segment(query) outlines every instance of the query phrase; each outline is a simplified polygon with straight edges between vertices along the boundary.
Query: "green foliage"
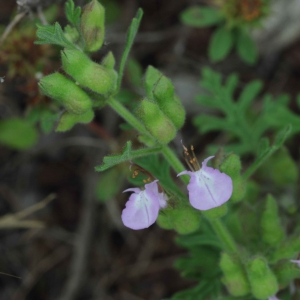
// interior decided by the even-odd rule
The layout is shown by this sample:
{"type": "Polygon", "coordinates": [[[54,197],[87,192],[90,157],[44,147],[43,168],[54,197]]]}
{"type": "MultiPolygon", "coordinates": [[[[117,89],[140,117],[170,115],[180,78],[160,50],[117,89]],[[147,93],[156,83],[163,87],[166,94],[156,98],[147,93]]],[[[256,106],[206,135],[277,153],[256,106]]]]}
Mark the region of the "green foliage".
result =
{"type": "Polygon", "coordinates": [[[135,18],[133,18],[127,34],[127,39],[125,47],[121,60],[118,74],[119,74],[117,86],[117,91],[119,91],[121,84],[126,63],[128,56],[132,46],[140,24],[143,15],[143,11],[140,7],[135,18]]]}
{"type": "Polygon", "coordinates": [[[71,24],[77,28],[79,28],[80,23],[81,7],[75,7],[73,0],[68,0],[65,4],[65,13],[68,20],[71,24]]]}
{"type": "Polygon", "coordinates": [[[112,168],[102,173],[97,184],[96,190],[96,194],[97,198],[100,202],[105,202],[110,200],[114,197],[116,196],[120,189],[120,186],[124,178],[123,176],[120,176],[120,169],[118,168],[112,168]]]}
{"type": "Polygon", "coordinates": [[[39,39],[34,43],[37,44],[51,44],[58,45],[67,49],[76,49],[76,46],[69,41],[65,36],[63,31],[59,23],[57,22],[53,25],[37,25],[38,29],[36,33],[36,34],[39,39]]]}
{"type": "Polygon", "coordinates": [[[210,41],[208,53],[209,53],[209,58],[214,62],[218,62],[224,59],[230,52],[233,47],[234,43],[234,39],[233,32],[224,27],[219,27],[213,34],[210,41]]]}
{"type": "Polygon", "coordinates": [[[16,118],[9,119],[0,121],[0,143],[11,148],[18,150],[22,150],[27,149],[33,146],[37,141],[38,137],[38,133],[36,129],[27,121],[22,119],[16,118]]]}
{"type": "MultiPolygon", "coordinates": [[[[226,152],[232,151],[238,154],[255,153],[259,146],[262,137],[265,132],[271,128],[277,129],[276,132],[289,124],[295,125],[297,130],[293,129],[293,133],[298,132],[299,126],[300,118],[291,112],[285,107],[277,102],[271,102],[269,96],[265,102],[263,110],[258,112],[253,109],[251,105],[263,87],[261,81],[256,80],[248,83],[240,94],[237,100],[234,99],[234,95],[238,82],[238,77],[234,74],[230,75],[223,84],[222,79],[220,74],[205,67],[202,72],[202,79],[200,83],[202,87],[208,90],[208,94],[199,95],[196,100],[199,104],[222,112],[224,116],[201,115],[194,118],[194,123],[201,133],[205,133],[217,130],[228,133],[228,145],[224,147],[226,152]],[[278,106],[284,110],[284,113],[277,111],[278,106]]],[[[285,138],[287,137],[288,133],[286,133],[285,138]]]]}
{"type": "Polygon", "coordinates": [[[118,155],[114,155],[106,156],[103,158],[103,164],[100,166],[96,166],[95,169],[97,171],[103,171],[112,167],[120,163],[132,160],[136,158],[160,152],[161,148],[162,147],[157,147],[141,149],[137,150],[132,150],[132,145],[131,141],[128,141],[125,146],[123,151],[122,154],[118,155]]]}
{"type": "Polygon", "coordinates": [[[262,240],[271,246],[275,246],[280,242],[282,241],[285,235],[282,227],[280,223],[279,213],[278,210],[278,206],[275,199],[270,195],[267,196],[265,207],[261,217],[262,240]]]}
{"type": "Polygon", "coordinates": [[[209,7],[195,6],[191,6],[182,12],[180,16],[181,22],[186,25],[194,27],[205,27],[214,25],[219,23],[223,21],[225,19],[224,18],[219,10],[215,8],[209,7]]]}
{"type": "Polygon", "coordinates": [[[242,60],[251,65],[255,64],[257,62],[257,58],[258,54],[255,42],[253,40],[249,34],[249,33],[244,30],[238,30],[237,33],[236,47],[238,55],[239,55],[242,60]]]}

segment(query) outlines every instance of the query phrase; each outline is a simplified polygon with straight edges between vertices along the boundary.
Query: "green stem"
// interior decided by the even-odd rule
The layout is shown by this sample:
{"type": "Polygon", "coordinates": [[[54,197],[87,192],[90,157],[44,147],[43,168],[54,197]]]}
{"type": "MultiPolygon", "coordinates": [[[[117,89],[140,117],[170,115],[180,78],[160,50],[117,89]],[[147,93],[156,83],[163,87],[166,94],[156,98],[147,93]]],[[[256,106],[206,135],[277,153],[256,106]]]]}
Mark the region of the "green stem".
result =
{"type": "Polygon", "coordinates": [[[153,140],[155,139],[150,135],[150,134],[143,124],[125,107],[118,101],[117,100],[113,98],[109,98],[107,101],[107,104],[113,109],[129,124],[141,133],[141,134],[145,135],[153,140]]]}
{"type": "Polygon", "coordinates": [[[215,232],[223,244],[225,248],[225,250],[229,252],[233,252],[238,253],[238,249],[232,237],[228,231],[226,227],[220,219],[217,219],[213,220],[209,220],[211,225],[213,228],[215,232]]]}
{"type": "MultiPolygon", "coordinates": [[[[120,103],[113,98],[110,98],[107,102],[121,117],[142,134],[146,135],[154,140],[154,139],[147,130],[144,126],[131,112],[120,103]]],[[[209,220],[215,232],[218,236],[227,251],[238,252],[237,247],[233,239],[225,226],[221,221],[222,220],[209,220]]],[[[166,145],[161,147],[161,152],[173,168],[177,174],[185,170],[184,166],[170,147],[166,145]]],[[[188,176],[180,176],[181,180],[186,184],[188,184],[189,180],[188,176]]],[[[151,151],[154,149],[157,150],[155,147],[151,151]]]]}

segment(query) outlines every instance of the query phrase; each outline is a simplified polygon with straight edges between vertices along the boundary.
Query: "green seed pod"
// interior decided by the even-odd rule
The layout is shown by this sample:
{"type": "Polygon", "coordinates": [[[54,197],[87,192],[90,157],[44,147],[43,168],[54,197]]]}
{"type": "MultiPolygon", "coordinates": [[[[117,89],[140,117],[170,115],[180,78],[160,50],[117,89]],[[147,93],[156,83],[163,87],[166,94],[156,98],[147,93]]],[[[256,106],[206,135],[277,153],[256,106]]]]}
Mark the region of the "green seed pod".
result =
{"type": "Polygon", "coordinates": [[[61,52],[63,69],[64,69],[66,73],[73,77],[79,84],[92,90],[100,94],[108,95],[113,89],[115,85],[115,79],[111,75],[107,69],[100,65],[91,61],[84,53],[79,50],[65,50],[61,52]]]}
{"type": "Polygon", "coordinates": [[[243,296],[247,295],[250,291],[250,287],[244,267],[238,258],[234,254],[222,253],[220,263],[220,267],[223,272],[224,276],[222,280],[226,286],[230,294],[237,297],[239,296],[243,296]]]}
{"type": "Polygon", "coordinates": [[[292,280],[299,278],[300,278],[300,269],[298,265],[289,261],[282,261],[274,267],[274,272],[278,280],[278,282],[280,286],[280,288],[284,288],[288,286],[292,280]]]}
{"type": "Polygon", "coordinates": [[[265,207],[261,217],[261,221],[260,225],[262,230],[262,240],[271,246],[275,246],[284,239],[284,232],[282,227],[280,223],[280,220],[278,212],[278,206],[274,198],[270,195],[268,195],[266,201],[265,207]]]}
{"type": "Polygon", "coordinates": [[[158,104],[161,109],[169,118],[173,123],[175,125],[176,129],[180,129],[184,124],[185,120],[185,110],[181,103],[180,99],[175,95],[170,101],[166,101],[165,99],[159,100],[159,98],[155,98],[158,104]]]}
{"type": "MultiPolygon", "coordinates": [[[[153,90],[157,82],[163,75],[155,68],[151,66],[149,66],[146,71],[144,82],[144,86],[147,96],[149,99],[154,100],[153,90]]],[[[174,94],[174,88],[173,90],[173,96],[174,94]]]]}
{"type": "Polygon", "coordinates": [[[89,3],[83,7],[81,18],[81,32],[86,44],[86,48],[89,52],[93,52],[99,50],[102,46],[104,41],[105,31],[105,9],[97,0],[93,0],[89,3]]]}
{"type": "Polygon", "coordinates": [[[271,254],[269,258],[270,263],[275,263],[282,259],[289,259],[293,257],[299,252],[300,246],[300,237],[298,236],[294,236],[286,240],[282,241],[282,242],[271,254]]]}
{"type": "Polygon", "coordinates": [[[70,113],[78,115],[84,114],[92,108],[92,102],[88,95],[78,86],[72,81],[68,79],[60,73],[54,73],[44,77],[39,81],[39,86],[43,94],[58,101],[62,105],[67,109],[70,113]]]}
{"type": "Polygon", "coordinates": [[[166,144],[173,140],[176,135],[176,130],[173,124],[170,120],[160,109],[158,105],[154,102],[147,99],[143,99],[140,104],[136,110],[136,115],[142,120],[145,125],[147,129],[158,142],[162,144],[166,144]]]}
{"type": "Polygon", "coordinates": [[[230,199],[231,202],[237,202],[241,201],[244,197],[246,192],[246,183],[241,176],[237,177],[232,178],[233,186],[233,190],[232,195],[230,199]]]}
{"type": "Polygon", "coordinates": [[[160,212],[160,213],[156,221],[156,222],[160,228],[168,230],[173,229],[172,221],[171,220],[169,211],[162,211],[164,212],[160,212]]]}
{"type": "Polygon", "coordinates": [[[246,267],[251,288],[252,293],[255,298],[264,300],[273,295],[277,293],[279,288],[277,280],[274,274],[269,267],[266,260],[262,257],[256,257],[247,263],[246,267]]]}
{"type": "Polygon", "coordinates": [[[185,207],[181,207],[177,209],[174,209],[170,211],[170,216],[171,222],[175,231],[176,231],[180,234],[188,234],[193,232],[199,228],[201,219],[200,220],[200,215],[198,211],[189,206],[185,207]]]}
{"type": "Polygon", "coordinates": [[[56,129],[57,132],[64,132],[71,129],[76,123],[88,123],[92,121],[94,117],[94,113],[93,110],[89,110],[89,111],[85,113],[80,115],[76,115],[72,114],[69,112],[65,112],[60,119],[58,125],[56,129]]]}
{"type": "Polygon", "coordinates": [[[239,156],[233,153],[231,153],[225,158],[220,166],[220,171],[225,173],[231,177],[232,178],[239,177],[242,167],[241,163],[240,158],[239,156]]]}
{"type": "Polygon", "coordinates": [[[210,210],[202,211],[202,213],[207,219],[212,220],[217,219],[227,214],[228,210],[227,202],[222,205],[211,209],[210,210]]]}
{"type": "Polygon", "coordinates": [[[155,100],[158,104],[160,108],[168,118],[172,121],[176,128],[176,129],[180,129],[183,125],[185,120],[185,111],[179,98],[175,94],[173,85],[170,79],[165,76],[152,66],[149,66],[146,72],[145,79],[145,86],[146,92],[149,98],[155,100]]]}

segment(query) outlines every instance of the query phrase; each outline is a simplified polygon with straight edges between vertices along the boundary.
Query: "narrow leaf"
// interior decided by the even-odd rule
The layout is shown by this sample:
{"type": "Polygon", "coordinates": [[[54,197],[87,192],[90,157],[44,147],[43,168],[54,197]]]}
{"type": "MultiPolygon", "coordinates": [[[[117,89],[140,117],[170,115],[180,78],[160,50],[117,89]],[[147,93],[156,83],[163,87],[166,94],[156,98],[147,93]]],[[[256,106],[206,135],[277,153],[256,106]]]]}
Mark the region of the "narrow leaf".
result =
{"type": "Polygon", "coordinates": [[[255,64],[257,60],[257,56],[258,56],[256,45],[251,37],[247,32],[241,30],[238,32],[237,39],[237,46],[236,44],[238,54],[242,60],[251,65],[255,64]]]}
{"type": "Polygon", "coordinates": [[[105,156],[103,159],[103,163],[101,166],[97,166],[96,165],[95,170],[100,172],[110,168],[111,167],[120,163],[127,161],[132,160],[136,158],[149,155],[158,153],[161,151],[161,147],[145,148],[144,149],[132,150],[132,145],[131,141],[128,141],[122,153],[122,154],[117,155],[105,156]]]}
{"type": "Polygon", "coordinates": [[[122,80],[125,67],[128,56],[132,46],[140,24],[143,14],[143,9],[139,8],[135,18],[134,17],[132,21],[127,34],[127,40],[126,44],[121,60],[119,70],[117,86],[117,92],[120,88],[121,82],[122,80]]]}
{"type": "Polygon", "coordinates": [[[255,80],[246,85],[246,86],[241,93],[238,100],[238,105],[241,110],[241,111],[245,112],[247,110],[251,103],[259,93],[261,90],[263,86],[262,81],[258,80],[255,80]]]}
{"type": "Polygon", "coordinates": [[[28,121],[16,118],[9,119],[0,121],[0,143],[12,148],[20,150],[26,149],[32,147],[37,141],[38,137],[38,133],[34,126],[28,122],[28,121]]]}
{"type": "Polygon", "coordinates": [[[219,10],[215,8],[210,7],[192,6],[183,11],[180,16],[181,22],[186,25],[196,27],[205,27],[217,24],[221,22],[224,18],[219,10]]]}
{"type": "Polygon", "coordinates": [[[38,29],[36,34],[39,39],[40,40],[35,41],[35,44],[53,44],[61,46],[65,48],[74,49],[75,47],[72,43],[68,41],[64,35],[64,34],[61,27],[57,21],[54,25],[37,25],[38,29]]]}
{"type": "Polygon", "coordinates": [[[283,130],[278,133],[272,146],[271,146],[264,151],[258,156],[256,160],[246,171],[243,175],[243,177],[245,180],[249,178],[266,160],[269,157],[277,150],[281,147],[290,134],[292,130],[292,126],[289,124],[283,130]]]}
{"type": "Polygon", "coordinates": [[[216,30],[211,38],[209,46],[209,56],[210,60],[214,62],[218,62],[224,59],[230,52],[233,46],[233,36],[232,31],[230,31],[223,27],[220,28],[216,30]]]}
{"type": "Polygon", "coordinates": [[[78,28],[80,23],[81,7],[75,7],[73,0],[68,0],[65,4],[65,10],[66,16],[69,22],[77,28],[77,26],[78,28]]]}

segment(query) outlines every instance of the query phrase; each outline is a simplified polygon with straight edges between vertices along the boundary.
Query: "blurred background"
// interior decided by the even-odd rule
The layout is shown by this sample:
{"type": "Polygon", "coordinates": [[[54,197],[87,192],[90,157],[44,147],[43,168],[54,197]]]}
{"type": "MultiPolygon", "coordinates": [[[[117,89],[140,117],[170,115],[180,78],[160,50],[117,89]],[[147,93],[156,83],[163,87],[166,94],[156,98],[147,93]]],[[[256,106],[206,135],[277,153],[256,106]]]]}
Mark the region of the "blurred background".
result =
{"type": "MultiPolygon", "coordinates": [[[[48,1],[30,0],[8,1],[0,0],[0,137],[0,299],[24,300],[73,300],[88,299],[117,300],[168,299],[176,292],[194,285],[193,281],[181,278],[179,272],[173,268],[174,261],[185,254],[185,250],[174,243],[176,232],[163,230],[156,225],[147,230],[133,231],[125,228],[121,221],[121,213],[129,194],[122,194],[123,190],[132,186],[128,179],[131,175],[128,162],[100,174],[94,171],[94,167],[101,164],[103,156],[114,153],[120,153],[127,140],[132,140],[135,146],[139,146],[134,130],[121,130],[123,121],[108,107],[98,110],[94,121],[87,125],[77,125],[70,131],[63,133],[55,133],[58,112],[50,99],[42,95],[38,88],[38,81],[42,76],[60,70],[60,47],[48,45],[35,45],[36,23],[53,24],[56,20],[64,27],[67,23],[64,13],[64,1],[48,1]]],[[[300,65],[300,2],[296,0],[277,0],[272,2],[270,15],[252,33],[259,51],[258,63],[254,66],[246,65],[233,51],[225,61],[212,65],[207,56],[208,46],[214,27],[198,28],[186,27],[180,20],[181,11],[194,4],[212,5],[218,1],[176,0],[106,0],[101,2],[106,8],[106,33],[105,44],[101,50],[92,55],[93,61],[100,61],[108,51],[112,51],[118,63],[125,45],[127,29],[139,6],[144,10],[144,16],[127,67],[119,100],[133,109],[143,94],[141,87],[142,76],[147,66],[152,65],[159,69],[174,82],[175,88],[187,111],[186,124],[171,146],[181,155],[180,141],[183,137],[186,144],[193,144],[197,153],[202,153],[208,144],[218,138],[218,132],[200,135],[192,124],[191,119],[202,110],[193,100],[202,91],[199,85],[201,67],[210,66],[226,76],[234,71],[240,75],[242,86],[254,78],[262,79],[266,89],[273,94],[289,93],[292,97],[299,93],[300,65]]],[[[290,151],[294,158],[299,158],[299,143],[294,143],[290,151]]],[[[292,101],[289,108],[299,113],[296,104],[292,101]]],[[[84,6],[88,1],[75,1],[75,5],[84,6]]]]}

